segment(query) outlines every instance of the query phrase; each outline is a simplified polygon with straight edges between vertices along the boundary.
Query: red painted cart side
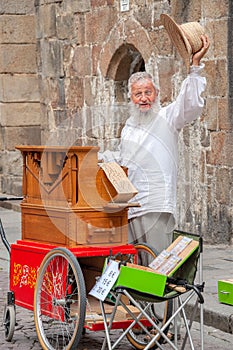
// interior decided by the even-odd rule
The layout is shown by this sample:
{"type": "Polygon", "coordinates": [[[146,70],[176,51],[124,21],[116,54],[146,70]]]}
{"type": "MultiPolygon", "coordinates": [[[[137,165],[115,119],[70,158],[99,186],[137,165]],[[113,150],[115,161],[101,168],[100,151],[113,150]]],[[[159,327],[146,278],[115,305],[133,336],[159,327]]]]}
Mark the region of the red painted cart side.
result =
{"type": "MultiPolygon", "coordinates": [[[[56,247],[55,245],[46,244],[21,240],[18,240],[16,243],[11,245],[10,274],[10,290],[14,292],[15,296],[15,304],[33,311],[34,289],[39,268],[42,261],[47,253],[52,249],[56,247]]],[[[79,259],[87,258],[107,257],[118,253],[135,255],[137,250],[131,245],[123,245],[121,246],[100,246],[102,247],[83,246],[69,247],[68,249],[79,259]]],[[[87,281],[93,285],[94,285],[95,281],[87,281]]]]}

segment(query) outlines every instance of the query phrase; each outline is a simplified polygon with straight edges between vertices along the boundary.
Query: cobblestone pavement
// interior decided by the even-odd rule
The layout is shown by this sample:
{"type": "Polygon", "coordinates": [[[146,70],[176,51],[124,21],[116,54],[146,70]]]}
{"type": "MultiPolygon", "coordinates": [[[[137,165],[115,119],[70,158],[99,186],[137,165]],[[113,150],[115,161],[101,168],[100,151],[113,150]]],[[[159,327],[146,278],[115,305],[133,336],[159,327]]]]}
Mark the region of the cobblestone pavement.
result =
{"type": "MultiPolygon", "coordinates": [[[[35,328],[33,312],[17,306],[16,310],[17,326],[16,326],[13,338],[11,342],[5,342],[4,329],[1,319],[0,328],[0,350],[9,350],[13,349],[18,350],[40,350],[41,348],[40,344],[39,344],[35,328]]],[[[233,342],[233,334],[226,333],[212,327],[204,326],[204,338],[205,350],[231,350],[233,342]]],[[[87,331],[85,335],[82,338],[77,349],[78,350],[97,350],[101,348],[104,337],[104,331],[95,332],[87,331]]],[[[3,315],[3,311],[6,300],[6,295],[8,288],[8,272],[2,270],[0,273],[0,315],[3,315]]],[[[193,334],[195,349],[200,350],[200,337],[199,324],[194,322],[193,327],[193,334]]],[[[127,339],[123,339],[118,349],[125,350],[132,350],[133,348],[127,339]]],[[[117,339],[121,331],[122,330],[113,330],[113,339],[117,339]]],[[[168,344],[163,346],[163,350],[171,349],[171,348],[168,344]]],[[[188,343],[185,349],[190,349],[188,343]]]]}

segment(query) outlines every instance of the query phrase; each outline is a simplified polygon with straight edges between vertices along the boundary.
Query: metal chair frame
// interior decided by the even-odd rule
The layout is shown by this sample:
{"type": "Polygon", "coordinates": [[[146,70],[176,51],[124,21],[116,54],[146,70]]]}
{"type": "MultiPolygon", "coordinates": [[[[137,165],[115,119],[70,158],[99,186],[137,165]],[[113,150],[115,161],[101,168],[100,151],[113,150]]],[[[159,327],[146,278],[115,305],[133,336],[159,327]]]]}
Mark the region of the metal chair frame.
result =
{"type": "MultiPolygon", "coordinates": [[[[105,333],[105,338],[101,350],[104,350],[108,345],[108,350],[112,350],[116,348],[129,331],[137,324],[142,328],[148,338],[148,343],[144,348],[144,350],[148,350],[152,348],[156,348],[163,349],[163,344],[157,340],[162,337],[164,342],[168,343],[174,350],[184,350],[188,339],[191,350],[195,350],[191,333],[191,328],[197,314],[199,303],[200,305],[200,345],[199,349],[204,350],[203,314],[203,307],[204,299],[202,293],[204,290],[204,282],[202,282],[202,262],[201,258],[202,248],[202,239],[200,236],[194,235],[180,231],[175,231],[175,236],[182,234],[194,237],[199,241],[199,248],[195,258],[199,265],[199,284],[194,283],[196,272],[194,273],[193,280],[191,283],[176,277],[179,276],[179,269],[175,276],[171,278],[172,282],[173,283],[177,282],[178,287],[182,286],[182,293],[179,287],[178,290],[174,289],[173,292],[166,294],[162,299],[167,300],[170,298],[177,302],[177,307],[171,316],[161,328],[155,323],[148,312],[147,312],[152,304],[158,302],[161,298],[156,295],[140,292],[127,287],[128,286],[113,287],[110,293],[111,297],[116,299],[115,304],[109,320],[108,321],[105,309],[105,301],[100,301],[100,305],[104,323],[105,333]],[[120,337],[112,344],[110,334],[117,309],[120,304],[131,317],[132,321],[128,328],[124,330],[120,337]],[[179,348],[176,331],[174,342],[171,341],[164,332],[169,325],[174,322],[176,330],[176,318],[179,313],[182,315],[186,332],[179,348]],[[190,318],[187,317],[185,307],[196,295],[196,300],[193,307],[193,311],[190,318]],[[139,314],[135,315],[128,306],[128,304],[122,296],[126,297],[130,304],[138,309],[139,314]],[[149,321],[151,327],[156,330],[157,334],[151,334],[147,328],[149,321]],[[140,300],[148,300],[144,309],[140,304],[140,300]],[[145,318],[147,323],[145,327],[145,318]]],[[[183,271],[185,271],[185,262],[183,266],[183,271]]]]}

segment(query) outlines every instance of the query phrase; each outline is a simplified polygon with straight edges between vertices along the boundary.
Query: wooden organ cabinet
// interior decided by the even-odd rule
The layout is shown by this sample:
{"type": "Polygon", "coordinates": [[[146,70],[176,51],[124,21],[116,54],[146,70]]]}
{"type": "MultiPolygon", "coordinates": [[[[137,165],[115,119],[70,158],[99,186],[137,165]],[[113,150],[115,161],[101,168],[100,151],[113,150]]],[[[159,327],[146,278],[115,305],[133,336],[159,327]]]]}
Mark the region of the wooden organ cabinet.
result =
{"type": "Polygon", "coordinates": [[[16,148],[21,151],[23,158],[23,200],[21,204],[22,218],[22,240],[35,241],[70,247],[78,245],[120,245],[128,243],[127,214],[127,207],[123,206],[116,209],[109,208],[108,204],[117,193],[115,188],[109,180],[102,168],[98,167],[98,147],[81,147],[75,146],[68,148],[57,146],[17,146],[16,148]]]}

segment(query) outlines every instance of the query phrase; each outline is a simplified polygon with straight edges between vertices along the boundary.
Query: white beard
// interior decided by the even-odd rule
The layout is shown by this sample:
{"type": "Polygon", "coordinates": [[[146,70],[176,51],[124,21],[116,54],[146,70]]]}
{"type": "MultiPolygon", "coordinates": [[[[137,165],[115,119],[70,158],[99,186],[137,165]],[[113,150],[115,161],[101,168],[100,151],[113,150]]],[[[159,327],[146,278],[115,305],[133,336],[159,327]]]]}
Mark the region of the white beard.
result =
{"type": "Polygon", "coordinates": [[[146,111],[142,111],[140,110],[138,105],[135,105],[131,100],[129,103],[130,118],[130,122],[136,126],[142,126],[146,127],[147,126],[154,120],[155,120],[161,107],[160,106],[158,99],[156,99],[156,101],[152,104],[150,109],[146,111]]]}

